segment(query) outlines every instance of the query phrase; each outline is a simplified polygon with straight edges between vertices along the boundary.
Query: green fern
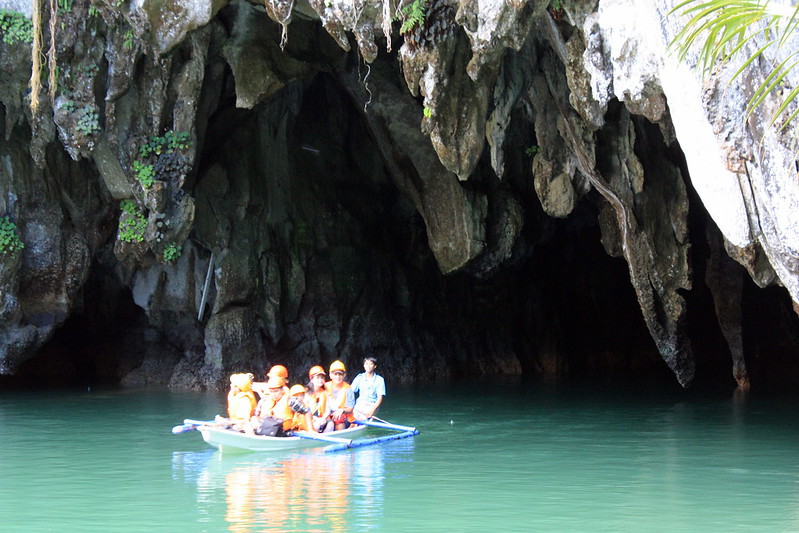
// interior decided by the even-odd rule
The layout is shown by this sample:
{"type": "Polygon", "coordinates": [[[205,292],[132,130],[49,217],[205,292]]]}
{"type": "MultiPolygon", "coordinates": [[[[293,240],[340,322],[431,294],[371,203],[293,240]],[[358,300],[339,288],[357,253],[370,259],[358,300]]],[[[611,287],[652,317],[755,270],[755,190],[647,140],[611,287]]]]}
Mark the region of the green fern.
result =
{"type": "Polygon", "coordinates": [[[421,27],[424,23],[427,9],[427,0],[414,0],[413,2],[403,7],[398,18],[403,21],[400,30],[401,34],[407,33],[417,27],[421,27]]]}

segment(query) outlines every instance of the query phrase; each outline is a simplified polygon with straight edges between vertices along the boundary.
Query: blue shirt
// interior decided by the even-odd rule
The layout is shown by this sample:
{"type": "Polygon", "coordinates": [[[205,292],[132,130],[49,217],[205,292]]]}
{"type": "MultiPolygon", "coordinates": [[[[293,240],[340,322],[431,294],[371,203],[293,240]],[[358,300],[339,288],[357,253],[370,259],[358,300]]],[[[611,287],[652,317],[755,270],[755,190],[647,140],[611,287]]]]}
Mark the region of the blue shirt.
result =
{"type": "Polygon", "coordinates": [[[366,373],[361,373],[356,376],[351,385],[353,392],[359,393],[358,402],[366,402],[375,403],[382,396],[386,395],[385,385],[383,377],[376,374],[371,378],[367,377],[366,373]]]}

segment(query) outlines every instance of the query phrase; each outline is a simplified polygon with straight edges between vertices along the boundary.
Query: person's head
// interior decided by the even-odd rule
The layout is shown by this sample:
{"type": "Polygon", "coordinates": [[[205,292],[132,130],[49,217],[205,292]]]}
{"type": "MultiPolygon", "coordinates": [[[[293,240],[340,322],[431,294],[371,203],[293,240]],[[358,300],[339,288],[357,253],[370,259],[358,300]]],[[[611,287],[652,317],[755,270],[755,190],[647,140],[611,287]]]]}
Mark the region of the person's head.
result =
{"type": "Polygon", "coordinates": [[[306,393],[306,389],[303,385],[299,384],[295,384],[290,388],[289,393],[290,396],[300,396],[306,393]]]}
{"type": "Polygon", "coordinates": [[[284,392],[284,383],[282,378],[276,377],[270,377],[266,384],[266,388],[267,388],[271,398],[275,401],[279,400],[283,396],[284,392]]]}
{"type": "Polygon", "coordinates": [[[376,358],[372,357],[365,357],[363,361],[363,365],[365,370],[367,374],[372,374],[377,366],[376,358]]]}
{"type": "Polygon", "coordinates": [[[344,378],[346,374],[346,367],[342,362],[337,360],[332,363],[330,367],[330,374],[331,378],[334,383],[340,383],[344,378]]]}
{"type": "Polygon", "coordinates": [[[326,374],[324,371],[323,367],[317,365],[312,367],[309,371],[308,375],[309,377],[309,386],[314,389],[318,389],[324,386],[326,379],[326,374]]]}
{"type": "Polygon", "coordinates": [[[238,373],[230,376],[231,390],[247,392],[247,391],[251,390],[253,375],[248,373],[238,373]]]}
{"type": "Polygon", "coordinates": [[[288,372],[285,366],[281,365],[272,366],[267,374],[267,379],[277,378],[281,379],[284,386],[288,384],[288,372]]]}

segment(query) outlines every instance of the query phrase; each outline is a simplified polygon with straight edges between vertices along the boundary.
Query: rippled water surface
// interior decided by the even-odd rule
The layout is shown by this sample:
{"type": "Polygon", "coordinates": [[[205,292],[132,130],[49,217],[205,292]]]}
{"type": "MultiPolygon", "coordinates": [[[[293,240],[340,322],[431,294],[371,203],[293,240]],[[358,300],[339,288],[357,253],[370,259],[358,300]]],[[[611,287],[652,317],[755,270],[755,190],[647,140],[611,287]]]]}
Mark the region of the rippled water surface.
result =
{"type": "Polygon", "coordinates": [[[317,450],[300,453],[228,455],[209,449],[197,432],[172,436],[170,429],[184,418],[208,419],[223,409],[224,395],[143,390],[0,392],[0,530],[33,532],[276,531],[799,531],[799,396],[687,392],[679,390],[631,391],[628,386],[607,387],[530,383],[477,383],[406,388],[392,387],[381,417],[397,423],[417,426],[423,433],[414,438],[332,454],[317,450]]]}

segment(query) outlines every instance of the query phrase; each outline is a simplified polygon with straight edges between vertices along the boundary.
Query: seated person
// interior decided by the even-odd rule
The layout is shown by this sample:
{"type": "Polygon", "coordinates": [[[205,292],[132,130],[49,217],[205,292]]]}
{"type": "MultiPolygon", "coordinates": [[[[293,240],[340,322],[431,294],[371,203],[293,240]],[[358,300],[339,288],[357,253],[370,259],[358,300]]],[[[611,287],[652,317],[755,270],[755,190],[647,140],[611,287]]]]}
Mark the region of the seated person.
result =
{"type": "Polygon", "coordinates": [[[311,426],[310,411],[300,400],[298,406],[297,401],[288,402],[290,398],[295,398],[298,393],[304,396],[305,388],[299,384],[300,390],[295,389],[295,396],[287,394],[281,378],[273,377],[265,383],[269,394],[261,400],[256,408],[254,416],[251,418],[249,427],[244,430],[248,432],[252,432],[259,435],[280,436],[286,436],[292,429],[298,429],[300,424],[299,420],[295,420],[295,409],[300,409],[301,405],[305,410],[303,414],[306,418],[304,422],[306,428],[311,426]]]}
{"type": "Polygon", "coordinates": [[[328,393],[328,398],[331,411],[331,417],[335,425],[335,430],[347,429],[354,419],[352,414],[354,406],[354,394],[349,384],[344,381],[346,373],[345,365],[340,361],[334,361],[330,367],[330,374],[332,381],[327,383],[325,386],[328,393]]]}
{"type": "Polygon", "coordinates": [[[320,433],[333,431],[335,425],[330,418],[331,413],[328,404],[328,396],[325,388],[326,378],[326,374],[321,366],[316,365],[309,370],[309,376],[308,393],[306,394],[307,404],[310,408],[312,416],[313,430],[320,433]]]}
{"type": "Polygon", "coordinates": [[[230,380],[230,389],[227,397],[228,407],[227,405],[228,417],[226,418],[219,416],[215,417],[215,422],[222,425],[229,426],[234,429],[242,430],[245,423],[250,419],[254,412],[256,407],[256,399],[255,395],[251,389],[252,383],[253,375],[248,373],[239,373],[231,375],[230,380]]]}
{"type": "Polygon", "coordinates": [[[365,372],[357,375],[351,385],[352,391],[358,395],[354,408],[354,414],[355,418],[361,420],[371,418],[380,406],[386,394],[384,378],[374,372],[377,366],[376,359],[372,357],[365,357],[363,363],[365,372]]]}
{"type": "Polygon", "coordinates": [[[290,388],[289,395],[288,404],[293,414],[289,424],[284,423],[283,429],[288,432],[296,430],[305,431],[309,431],[313,426],[311,410],[307,405],[307,400],[306,387],[299,384],[295,384],[290,388]]]}
{"type": "MultiPolygon", "coordinates": [[[[273,378],[278,378],[282,380],[285,393],[288,393],[288,372],[285,366],[281,365],[273,365],[270,369],[266,376],[267,381],[273,378]]],[[[265,382],[255,382],[253,385],[253,390],[257,392],[262,398],[270,396],[265,382]]]]}

